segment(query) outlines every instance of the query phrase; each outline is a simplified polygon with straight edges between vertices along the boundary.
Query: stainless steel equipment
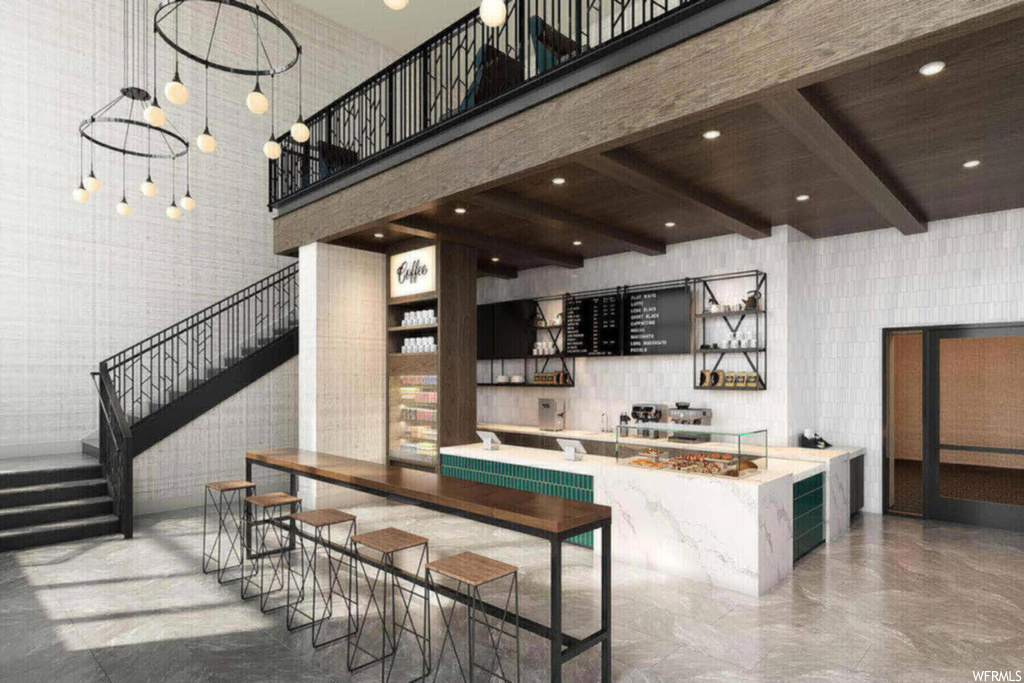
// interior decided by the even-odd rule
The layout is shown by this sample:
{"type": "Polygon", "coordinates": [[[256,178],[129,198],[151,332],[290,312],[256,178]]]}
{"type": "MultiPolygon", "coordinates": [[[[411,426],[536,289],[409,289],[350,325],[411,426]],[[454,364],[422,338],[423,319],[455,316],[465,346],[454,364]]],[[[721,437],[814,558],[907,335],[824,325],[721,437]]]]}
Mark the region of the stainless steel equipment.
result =
{"type": "Polygon", "coordinates": [[[662,407],[656,404],[633,404],[631,410],[632,417],[637,424],[636,431],[637,436],[643,438],[659,438],[659,431],[639,426],[645,423],[656,423],[661,421],[662,417],[662,407]]]}
{"type": "Polygon", "coordinates": [[[545,398],[539,398],[539,429],[546,431],[562,431],[565,427],[564,421],[565,409],[565,400],[545,398]]]}
{"type": "MultiPolygon", "coordinates": [[[[688,425],[711,426],[712,413],[711,409],[688,408],[675,408],[668,411],[668,421],[675,424],[688,425]]],[[[711,435],[679,433],[673,433],[669,435],[669,440],[693,443],[708,442],[711,435]]]]}

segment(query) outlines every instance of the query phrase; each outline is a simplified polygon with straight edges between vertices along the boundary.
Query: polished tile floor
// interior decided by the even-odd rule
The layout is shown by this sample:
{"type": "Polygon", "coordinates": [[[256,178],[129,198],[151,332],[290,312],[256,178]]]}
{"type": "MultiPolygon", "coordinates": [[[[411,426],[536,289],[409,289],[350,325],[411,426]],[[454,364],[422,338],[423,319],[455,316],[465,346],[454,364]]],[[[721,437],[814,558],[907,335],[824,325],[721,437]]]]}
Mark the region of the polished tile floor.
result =
{"type": "MultiPolygon", "coordinates": [[[[1024,671],[1024,535],[866,514],[839,543],[820,547],[798,564],[793,579],[760,600],[616,564],[613,615],[615,680],[628,682],[702,680],[971,681],[973,670],[1024,671]]],[[[201,510],[137,518],[135,540],[103,539],[0,554],[0,680],[45,682],[234,681],[369,681],[378,679],[378,670],[348,676],[343,643],[312,651],[308,632],[288,633],[282,612],[263,616],[255,602],[239,602],[236,584],[220,587],[212,577],[200,575],[201,510]]],[[[522,613],[546,622],[547,570],[545,544],[517,534],[406,506],[382,505],[355,508],[363,531],[386,525],[400,526],[430,538],[434,558],[468,548],[522,567],[522,613]]],[[[566,628],[576,636],[591,632],[598,622],[597,576],[590,551],[569,547],[565,559],[566,628]]],[[[546,642],[523,635],[523,681],[546,681],[546,642]]],[[[598,663],[596,653],[579,657],[566,668],[566,681],[594,681],[598,663]]],[[[454,680],[447,671],[439,680],[454,680]]]]}

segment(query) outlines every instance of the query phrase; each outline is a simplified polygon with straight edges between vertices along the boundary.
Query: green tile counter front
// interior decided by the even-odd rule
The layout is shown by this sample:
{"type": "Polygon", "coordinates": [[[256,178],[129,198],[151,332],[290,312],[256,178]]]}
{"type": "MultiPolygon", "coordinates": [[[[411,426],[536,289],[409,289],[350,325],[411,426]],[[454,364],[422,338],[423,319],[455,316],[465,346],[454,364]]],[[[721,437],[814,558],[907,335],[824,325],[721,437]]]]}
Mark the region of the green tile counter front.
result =
{"type": "Polygon", "coordinates": [[[824,474],[820,473],[797,482],[793,486],[793,558],[794,562],[805,555],[818,545],[824,542],[824,474]]]}
{"type": "MultiPolygon", "coordinates": [[[[593,503],[593,477],[588,475],[458,456],[441,454],[441,475],[450,477],[489,484],[525,491],[560,497],[566,499],[593,503]]],[[[567,542],[593,549],[594,532],[587,532],[567,540],[567,542]]]]}

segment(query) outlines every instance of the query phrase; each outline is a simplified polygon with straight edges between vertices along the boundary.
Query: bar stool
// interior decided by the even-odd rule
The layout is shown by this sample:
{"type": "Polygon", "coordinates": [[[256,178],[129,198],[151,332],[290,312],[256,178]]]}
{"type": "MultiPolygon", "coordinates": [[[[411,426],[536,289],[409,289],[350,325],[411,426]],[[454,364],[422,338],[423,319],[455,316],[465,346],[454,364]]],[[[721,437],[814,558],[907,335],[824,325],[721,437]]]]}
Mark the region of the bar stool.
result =
{"type": "Polygon", "coordinates": [[[518,567],[469,552],[464,552],[426,564],[426,580],[428,589],[434,593],[444,626],[444,634],[436,665],[434,681],[440,675],[446,644],[451,641],[454,656],[463,681],[474,682],[474,671],[478,668],[487,674],[486,680],[490,681],[493,677],[508,683],[518,682],[520,677],[519,612],[518,567]],[[464,594],[468,600],[467,610],[468,624],[468,673],[464,670],[452,632],[452,626],[455,609],[459,601],[454,599],[446,615],[435,580],[435,573],[456,581],[455,592],[464,594]],[[511,575],[503,614],[494,625],[482,608],[483,602],[480,593],[480,587],[511,575]],[[488,668],[475,662],[475,626],[478,622],[485,627],[494,655],[488,668]],[[504,635],[514,639],[516,644],[515,661],[515,678],[510,678],[502,665],[499,648],[504,635]],[[515,630],[510,633],[504,629],[514,598],[515,630]]]}
{"type": "Polygon", "coordinates": [[[240,580],[243,561],[242,552],[243,492],[256,489],[256,484],[243,480],[227,480],[206,483],[204,495],[203,539],[203,553],[202,570],[204,574],[217,573],[218,582],[222,584],[240,580]],[[211,502],[217,514],[218,521],[215,539],[207,548],[208,509],[211,502]],[[226,580],[223,578],[228,570],[240,569],[238,577],[226,580]],[[225,553],[223,547],[223,537],[227,537],[228,546],[225,553]],[[233,564],[227,564],[234,560],[238,560],[233,564]],[[215,567],[210,569],[215,562],[215,567]]]}
{"type": "Polygon", "coordinates": [[[298,560],[299,572],[295,571],[293,553],[288,554],[287,626],[290,632],[311,626],[311,640],[314,648],[341,640],[355,634],[358,611],[358,594],[353,598],[353,582],[356,577],[354,569],[354,556],[343,554],[336,559],[333,554],[332,528],[340,524],[348,524],[341,545],[346,551],[350,550],[351,539],[356,529],[356,516],[340,510],[324,508],[310,511],[304,511],[291,514],[290,518],[300,525],[311,527],[314,532],[311,544],[307,543],[306,533],[299,533],[300,551],[298,560]],[[339,595],[343,601],[347,615],[345,632],[341,635],[325,640],[320,639],[323,626],[333,616],[333,597],[339,595]],[[326,590],[318,572],[318,549],[322,549],[327,558],[327,581],[326,590]],[[302,604],[305,600],[306,584],[312,578],[312,605],[309,613],[303,611],[302,604]],[[347,589],[343,584],[340,576],[342,567],[346,570],[347,589]],[[296,601],[292,601],[292,589],[294,585],[297,593],[296,601]],[[318,612],[317,606],[318,596],[323,608],[318,612]],[[299,623],[296,617],[303,617],[299,623]]]}
{"type": "Polygon", "coordinates": [[[368,588],[368,599],[364,611],[358,616],[358,635],[348,640],[348,668],[351,673],[381,663],[381,682],[390,681],[403,635],[410,632],[420,651],[421,675],[411,680],[425,681],[431,670],[430,618],[429,597],[425,586],[421,593],[416,591],[416,584],[408,579],[401,578],[395,564],[395,554],[404,551],[421,549],[413,577],[417,579],[429,560],[428,539],[394,528],[386,528],[352,537],[356,565],[368,588]],[[379,655],[361,645],[371,614],[373,607],[381,630],[381,647],[379,655]],[[422,600],[423,615],[421,629],[417,629],[416,620],[411,611],[417,600],[422,600]],[[377,562],[362,553],[361,546],[380,554],[380,558],[377,562]],[[369,661],[356,663],[360,653],[371,657],[369,661]],[[377,588],[383,576],[383,586],[379,596],[377,588]],[[376,570],[371,580],[369,569],[371,565],[376,570]],[[390,658],[390,666],[385,668],[385,661],[390,658]],[[400,604],[396,603],[396,595],[400,600],[400,604]],[[401,610],[401,622],[397,621],[401,610]],[[391,606],[389,623],[389,602],[391,606]]]}
{"type": "Polygon", "coordinates": [[[251,570],[243,573],[240,593],[243,600],[259,597],[261,611],[266,613],[285,607],[287,603],[271,608],[267,607],[271,594],[286,588],[287,575],[284,555],[295,549],[295,522],[282,514],[282,508],[290,505],[292,514],[301,510],[301,498],[281,492],[275,492],[245,497],[245,518],[248,556],[251,562],[251,570]],[[286,544],[283,521],[289,521],[286,544]],[[258,591],[250,591],[259,574],[258,591]],[[267,584],[267,561],[269,561],[271,576],[267,584]],[[255,530],[255,548],[250,540],[255,530]],[[268,545],[268,540],[272,540],[274,545],[268,545]]]}

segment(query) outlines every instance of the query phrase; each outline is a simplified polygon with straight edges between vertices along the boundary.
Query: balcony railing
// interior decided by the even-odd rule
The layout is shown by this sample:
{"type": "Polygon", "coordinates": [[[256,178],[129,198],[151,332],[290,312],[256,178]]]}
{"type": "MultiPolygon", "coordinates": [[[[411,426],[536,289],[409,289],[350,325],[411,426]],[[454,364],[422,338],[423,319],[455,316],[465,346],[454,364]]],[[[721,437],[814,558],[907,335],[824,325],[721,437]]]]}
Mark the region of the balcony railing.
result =
{"type": "Polygon", "coordinates": [[[271,207],[293,198],[333,177],[349,174],[423,138],[466,119],[609,50],[630,42],[629,38],[720,4],[724,0],[506,0],[508,18],[500,28],[489,28],[480,21],[475,10],[307,119],[311,135],[307,143],[297,144],[288,134],[279,137],[283,154],[269,166],[269,195],[271,207]]]}

